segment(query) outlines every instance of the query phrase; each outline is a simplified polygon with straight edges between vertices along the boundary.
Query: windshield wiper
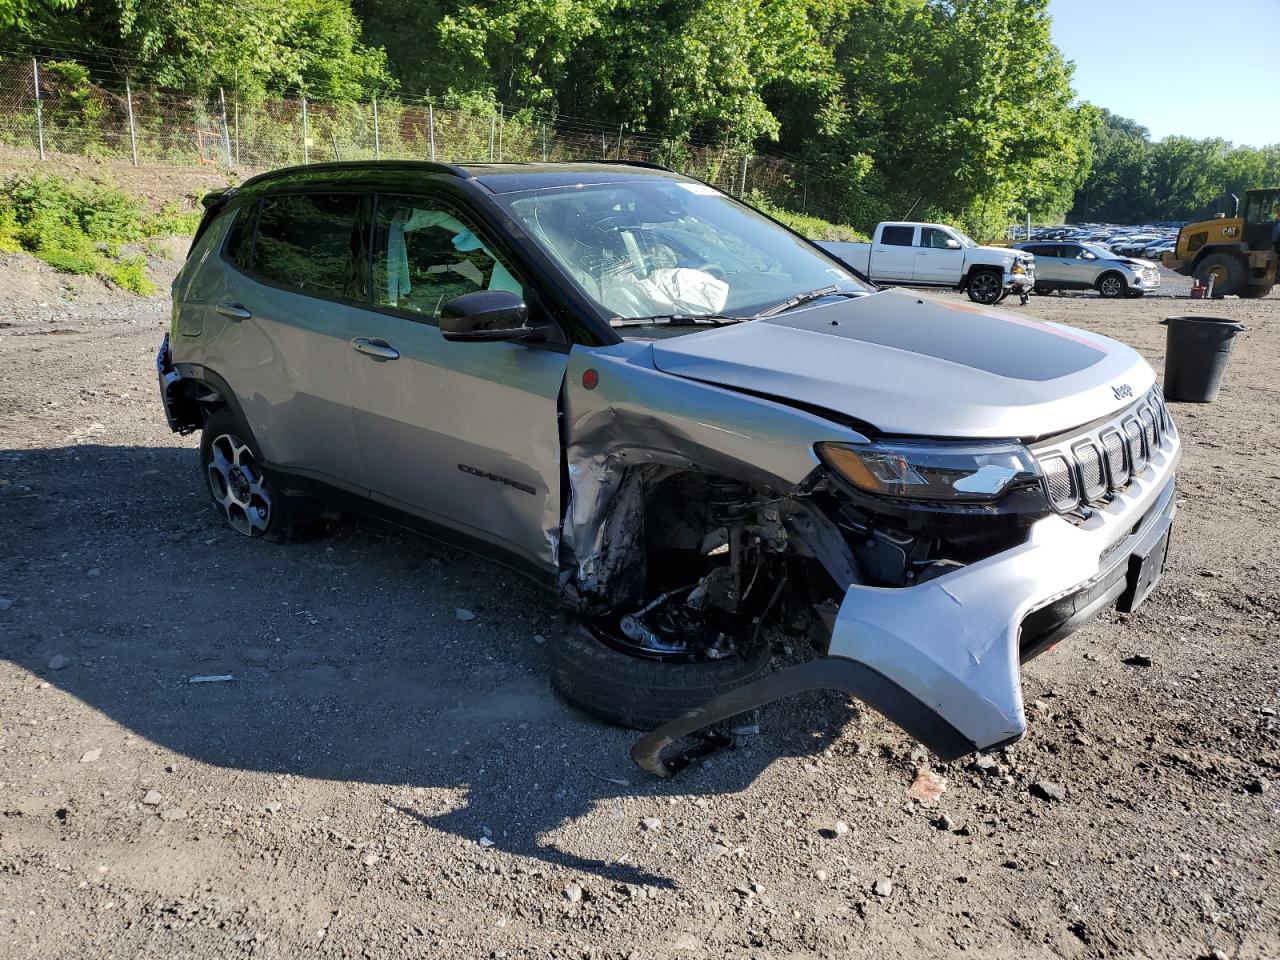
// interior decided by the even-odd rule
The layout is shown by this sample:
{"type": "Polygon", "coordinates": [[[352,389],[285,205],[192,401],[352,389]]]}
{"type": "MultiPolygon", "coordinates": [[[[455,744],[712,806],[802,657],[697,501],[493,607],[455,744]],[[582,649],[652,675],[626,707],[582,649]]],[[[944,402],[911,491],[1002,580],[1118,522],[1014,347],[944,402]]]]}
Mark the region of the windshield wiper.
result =
{"type": "Polygon", "coordinates": [[[716,314],[697,315],[681,314],[667,314],[636,318],[615,318],[610,321],[611,326],[618,327],[658,325],[687,326],[702,325],[721,326],[741,321],[748,318],[735,317],[716,314]]]}
{"type": "Polygon", "coordinates": [[[829,296],[840,296],[850,298],[860,297],[862,293],[853,291],[841,291],[837,285],[831,285],[799,294],[765,309],[754,315],[749,319],[762,319],[774,316],[798,306],[829,296]]]}

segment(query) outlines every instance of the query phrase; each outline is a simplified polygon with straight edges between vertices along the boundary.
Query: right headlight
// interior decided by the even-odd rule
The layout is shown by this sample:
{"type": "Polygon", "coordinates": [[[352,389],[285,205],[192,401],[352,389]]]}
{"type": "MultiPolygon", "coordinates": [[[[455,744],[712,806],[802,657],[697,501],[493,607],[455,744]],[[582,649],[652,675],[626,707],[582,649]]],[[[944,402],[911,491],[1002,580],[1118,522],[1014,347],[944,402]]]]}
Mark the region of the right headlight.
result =
{"type": "Polygon", "coordinates": [[[893,441],[861,444],[819,443],[815,449],[824,463],[856,488],[878,496],[918,500],[984,503],[998,500],[1014,488],[1040,484],[1040,472],[1036,461],[1025,447],[1016,443],[985,444],[938,442],[893,441]]]}

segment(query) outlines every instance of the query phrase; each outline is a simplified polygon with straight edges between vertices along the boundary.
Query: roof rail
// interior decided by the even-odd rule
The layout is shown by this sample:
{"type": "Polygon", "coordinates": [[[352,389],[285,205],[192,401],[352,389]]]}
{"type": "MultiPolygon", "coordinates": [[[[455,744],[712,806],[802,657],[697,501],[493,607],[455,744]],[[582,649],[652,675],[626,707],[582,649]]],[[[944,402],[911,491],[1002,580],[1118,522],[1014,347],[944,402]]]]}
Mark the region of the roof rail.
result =
{"type": "Polygon", "coordinates": [[[254,176],[240,185],[240,189],[267,184],[275,180],[300,174],[360,170],[384,170],[390,168],[409,169],[424,172],[444,173],[463,179],[472,179],[472,175],[463,168],[457,165],[423,160],[361,160],[357,161],[333,161],[284,167],[273,170],[254,176]]]}

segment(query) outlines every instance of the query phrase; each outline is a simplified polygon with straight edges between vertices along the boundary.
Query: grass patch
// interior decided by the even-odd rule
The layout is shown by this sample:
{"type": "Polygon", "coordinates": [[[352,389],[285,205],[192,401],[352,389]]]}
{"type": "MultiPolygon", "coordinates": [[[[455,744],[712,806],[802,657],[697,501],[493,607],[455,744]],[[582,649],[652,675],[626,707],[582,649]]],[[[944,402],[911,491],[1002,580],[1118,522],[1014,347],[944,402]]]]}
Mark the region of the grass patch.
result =
{"type": "Polygon", "coordinates": [[[793,212],[778,206],[769,200],[765,195],[753,191],[749,199],[752,205],[760,209],[797,232],[812,240],[867,242],[869,238],[865,234],[848,224],[835,223],[813,216],[793,212]]]}
{"type": "Polygon", "coordinates": [[[155,212],[142,201],[108,185],[85,179],[69,179],[55,176],[25,175],[11,178],[0,184],[0,251],[25,251],[63,272],[98,276],[124,289],[147,296],[155,290],[145,273],[145,256],[121,254],[125,244],[144,244],[149,238],[171,234],[193,234],[200,216],[170,203],[155,212]]]}

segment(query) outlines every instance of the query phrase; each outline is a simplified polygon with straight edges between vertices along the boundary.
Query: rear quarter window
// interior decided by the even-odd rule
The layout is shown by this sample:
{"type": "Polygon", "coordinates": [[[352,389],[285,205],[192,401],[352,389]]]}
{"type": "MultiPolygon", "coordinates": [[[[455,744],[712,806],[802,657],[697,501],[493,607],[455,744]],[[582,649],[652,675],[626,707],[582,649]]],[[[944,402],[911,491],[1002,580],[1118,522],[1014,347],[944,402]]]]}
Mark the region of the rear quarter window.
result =
{"type": "Polygon", "coordinates": [[[886,245],[911,246],[914,233],[914,227],[908,226],[887,226],[882,229],[881,242],[886,245]]]}

